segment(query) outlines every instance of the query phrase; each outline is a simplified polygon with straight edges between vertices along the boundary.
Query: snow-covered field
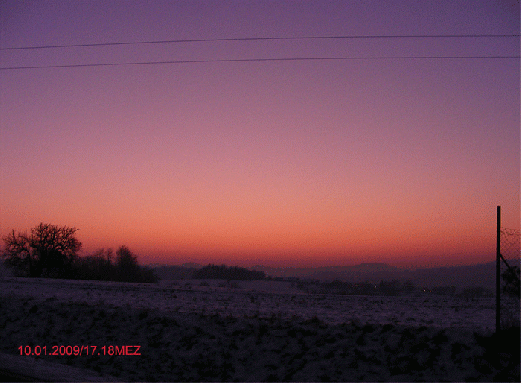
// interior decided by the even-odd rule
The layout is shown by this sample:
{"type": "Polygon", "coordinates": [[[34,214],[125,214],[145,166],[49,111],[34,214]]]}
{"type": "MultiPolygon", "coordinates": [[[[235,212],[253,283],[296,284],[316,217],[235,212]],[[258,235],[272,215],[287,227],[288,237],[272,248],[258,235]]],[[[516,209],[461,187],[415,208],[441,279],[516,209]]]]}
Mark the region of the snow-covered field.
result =
{"type": "Polygon", "coordinates": [[[231,282],[212,280],[203,281],[197,280],[163,281],[158,284],[142,284],[90,281],[78,281],[43,279],[7,278],[0,280],[0,289],[3,295],[22,297],[29,296],[36,300],[42,301],[50,299],[91,304],[106,304],[158,310],[166,312],[214,314],[236,317],[252,316],[265,317],[275,316],[290,319],[296,316],[306,319],[314,317],[331,324],[345,323],[355,320],[363,323],[396,324],[416,326],[432,326],[444,328],[462,328],[484,332],[492,332],[495,327],[495,298],[486,298],[467,300],[457,297],[434,295],[387,297],[326,295],[322,294],[308,295],[291,286],[291,282],[263,281],[235,281],[231,282]]]}
{"type": "MultiPolygon", "coordinates": [[[[14,278],[2,278],[0,282],[0,352],[17,355],[19,346],[46,346],[49,354],[53,345],[97,346],[97,352],[107,353],[109,346],[140,346],[139,355],[64,355],[46,355],[44,359],[92,370],[124,380],[157,381],[190,381],[203,380],[226,381],[311,381],[440,380],[459,381],[471,379],[519,381],[519,333],[515,335],[512,351],[503,339],[502,355],[491,344],[496,341],[491,335],[495,322],[494,299],[467,300],[442,296],[378,297],[319,295],[307,295],[293,287],[290,282],[260,281],[164,281],[156,285],[104,282],[14,278]]],[[[506,341],[513,342],[511,333],[506,341]]]]}

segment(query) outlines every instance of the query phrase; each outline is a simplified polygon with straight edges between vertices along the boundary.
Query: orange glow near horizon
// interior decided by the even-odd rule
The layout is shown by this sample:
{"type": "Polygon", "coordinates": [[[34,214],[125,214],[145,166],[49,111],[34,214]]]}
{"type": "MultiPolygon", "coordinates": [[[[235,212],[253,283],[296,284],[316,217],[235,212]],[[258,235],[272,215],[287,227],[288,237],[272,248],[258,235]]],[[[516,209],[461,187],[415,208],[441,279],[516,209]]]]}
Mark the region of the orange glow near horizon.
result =
{"type": "Polygon", "coordinates": [[[79,228],[77,235],[83,244],[83,254],[87,254],[99,248],[117,248],[124,244],[138,255],[140,263],[180,264],[190,262],[203,264],[212,263],[246,266],[262,265],[282,267],[351,265],[366,262],[381,262],[403,267],[431,267],[449,264],[471,264],[492,261],[494,252],[495,240],[494,224],[492,219],[477,232],[475,222],[459,223],[457,227],[445,226],[442,222],[450,222],[446,216],[439,218],[438,225],[422,225],[412,218],[407,224],[386,219],[379,224],[374,221],[363,221],[361,217],[355,221],[356,225],[341,224],[334,220],[307,220],[300,225],[291,214],[291,219],[277,220],[278,225],[270,224],[269,220],[262,221],[250,219],[234,225],[233,218],[208,220],[207,214],[198,221],[194,219],[193,225],[177,225],[156,219],[131,219],[109,228],[85,225],[81,226],[65,221],[67,225],[79,228]]]}

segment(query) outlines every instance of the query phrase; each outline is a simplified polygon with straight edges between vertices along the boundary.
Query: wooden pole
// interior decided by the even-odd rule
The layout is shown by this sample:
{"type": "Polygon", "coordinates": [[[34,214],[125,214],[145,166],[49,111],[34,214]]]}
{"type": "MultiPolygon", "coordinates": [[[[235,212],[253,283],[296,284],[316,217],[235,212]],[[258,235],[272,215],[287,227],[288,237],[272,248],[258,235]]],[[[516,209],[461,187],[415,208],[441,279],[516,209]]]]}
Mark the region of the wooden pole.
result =
{"type": "Polygon", "coordinates": [[[500,333],[499,332],[501,328],[500,323],[500,286],[501,288],[500,281],[500,256],[501,258],[500,252],[501,220],[501,207],[497,205],[497,229],[496,252],[496,333],[500,333]]]}

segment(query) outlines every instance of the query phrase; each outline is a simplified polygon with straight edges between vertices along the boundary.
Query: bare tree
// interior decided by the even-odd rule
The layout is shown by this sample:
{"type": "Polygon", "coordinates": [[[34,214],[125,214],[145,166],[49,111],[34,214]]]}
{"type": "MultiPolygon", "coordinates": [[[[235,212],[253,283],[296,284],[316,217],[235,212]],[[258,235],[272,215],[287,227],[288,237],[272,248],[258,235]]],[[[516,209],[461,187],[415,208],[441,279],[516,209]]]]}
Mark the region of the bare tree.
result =
{"type": "Polygon", "coordinates": [[[5,264],[14,268],[16,273],[20,275],[35,277],[47,276],[48,277],[66,277],[70,273],[73,263],[77,257],[77,252],[81,249],[81,244],[75,236],[77,229],[65,226],[61,227],[49,224],[40,223],[37,227],[31,229],[31,234],[21,233],[17,233],[13,230],[9,235],[3,238],[5,244],[5,248],[1,255],[5,260],[5,264]]]}

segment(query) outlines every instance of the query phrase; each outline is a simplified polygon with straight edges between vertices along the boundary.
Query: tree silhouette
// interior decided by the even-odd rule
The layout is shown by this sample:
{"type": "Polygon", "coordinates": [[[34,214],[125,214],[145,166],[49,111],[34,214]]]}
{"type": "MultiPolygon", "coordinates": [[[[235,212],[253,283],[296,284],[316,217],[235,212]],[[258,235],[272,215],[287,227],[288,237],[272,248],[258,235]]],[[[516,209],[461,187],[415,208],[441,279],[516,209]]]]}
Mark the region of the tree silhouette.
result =
{"type": "Polygon", "coordinates": [[[124,282],[155,283],[159,280],[153,270],[145,267],[138,266],[137,258],[127,246],[122,246],[117,250],[115,260],[112,249],[100,249],[89,255],[77,258],[74,265],[73,272],[74,278],[85,280],[106,280],[124,282]]]}
{"type": "Polygon", "coordinates": [[[109,280],[114,279],[115,267],[112,261],[113,256],[113,252],[110,248],[106,250],[102,248],[93,253],[93,254],[78,258],[75,264],[74,273],[75,277],[79,279],[96,280],[109,280]]]}
{"type": "Polygon", "coordinates": [[[116,269],[117,279],[121,281],[138,282],[141,280],[140,274],[140,268],[137,261],[137,257],[131,252],[129,248],[125,246],[122,246],[117,250],[116,255],[115,265],[116,269]]]}
{"type": "Polygon", "coordinates": [[[81,244],[75,236],[77,229],[65,226],[61,227],[49,224],[40,223],[37,227],[31,229],[31,234],[21,233],[16,234],[14,230],[7,236],[3,238],[5,244],[5,248],[1,255],[5,260],[5,264],[13,268],[18,275],[33,277],[68,277],[71,272],[73,264],[77,257],[77,252],[81,249],[81,244]]]}

